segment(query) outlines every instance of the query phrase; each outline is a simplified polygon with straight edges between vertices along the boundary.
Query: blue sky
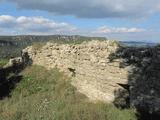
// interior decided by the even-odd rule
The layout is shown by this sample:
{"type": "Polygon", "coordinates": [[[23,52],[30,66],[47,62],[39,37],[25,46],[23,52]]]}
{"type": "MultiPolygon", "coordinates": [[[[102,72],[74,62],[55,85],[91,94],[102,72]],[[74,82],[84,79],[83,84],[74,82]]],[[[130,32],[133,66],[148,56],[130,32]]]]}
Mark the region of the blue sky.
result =
{"type": "Polygon", "coordinates": [[[64,0],[28,0],[24,1],[20,0],[0,0],[0,35],[20,35],[29,34],[42,35],[59,34],[76,35],[74,34],[93,36],[104,36],[110,39],[114,39],[126,41],[139,41],[156,42],[160,42],[160,23],[159,25],[160,17],[160,0],[140,0],[136,2],[135,0],[100,0],[64,0]]]}

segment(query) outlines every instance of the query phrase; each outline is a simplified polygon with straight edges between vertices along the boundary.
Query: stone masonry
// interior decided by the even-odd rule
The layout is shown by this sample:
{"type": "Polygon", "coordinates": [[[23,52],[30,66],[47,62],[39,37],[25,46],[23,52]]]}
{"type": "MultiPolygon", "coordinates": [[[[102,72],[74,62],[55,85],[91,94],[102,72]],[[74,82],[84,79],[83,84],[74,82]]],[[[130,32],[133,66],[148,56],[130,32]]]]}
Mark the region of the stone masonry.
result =
{"type": "Polygon", "coordinates": [[[120,89],[125,89],[118,84],[127,84],[128,80],[128,74],[127,69],[121,68],[119,67],[122,60],[121,59],[117,59],[112,62],[110,62],[109,58],[108,58],[110,54],[114,53],[119,47],[119,44],[115,41],[98,41],[94,40],[89,42],[84,42],[80,44],[72,45],[74,44],[64,44],[48,43],[41,48],[37,49],[36,49],[32,46],[30,46],[23,50],[23,52],[27,52],[30,58],[33,62],[33,64],[45,66],[48,69],[57,68],[61,71],[68,75],[72,78],[71,81],[72,85],[76,87],[79,92],[85,94],[90,100],[95,101],[113,102],[115,98],[115,91],[119,90],[120,89]]]}

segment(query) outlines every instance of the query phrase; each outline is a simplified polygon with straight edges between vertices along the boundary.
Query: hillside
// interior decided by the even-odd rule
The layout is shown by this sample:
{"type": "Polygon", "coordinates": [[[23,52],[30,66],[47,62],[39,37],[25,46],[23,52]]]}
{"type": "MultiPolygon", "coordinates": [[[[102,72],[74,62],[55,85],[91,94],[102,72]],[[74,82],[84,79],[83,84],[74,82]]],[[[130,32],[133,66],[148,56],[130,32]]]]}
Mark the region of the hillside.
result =
{"type": "Polygon", "coordinates": [[[0,119],[3,120],[135,120],[136,118],[134,109],[126,109],[122,110],[117,108],[111,104],[106,104],[102,102],[93,103],[89,101],[87,97],[77,91],[75,87],[70,84],[70,78],[65,75],[57,69],[48,70],[43,67],[36,65],[28,67],[24,70],[17,76],[11,75],[13,76],[8,77],[8,83],[4,83],[2,87],[0,83],[0,93],[3,92],[3,87],[6,92],[7,88],[10,92],[4,96],[2,100],[0,100],[0,119]]]}
{"type": "Polygon", "coordinates": [[[3,117],[8,117],[8,119],[23,119],[22,115],[27,119],[40,119],[40,111],[36,112],[33,107],[33,114],[28,112],[30,109],[32,103],[30,100],[33,96],[35,99],[34,104],[39,103],[39,97],[43,96],[47,97],[42,99],[48,103],[45,107],[46,112],[43,111],[42,119],[67,120],[77,119],[84,120],[82,119],[93,120],[99,118],[99,120],[109,120],[134,119],[145,120],[144,118],[157,120],[160,115],[160,94],[159,67],[160,61],[160,46],[155,46],[131,47],[121,45],[118,41],[110,40],[105,41],[95,40],[91,41],[85,41],[79,44],[66,44],[51,42],[41,44],[37,43],[22,50],[21,57],[10,59],[9,63],[5,65],[7,60],[1,61],[1,66],[6,65],[5,66],[0,69],[0,94],[2,109],[0,110],[3,117]],[[11,111],[6,110],[8,104],[11,106],[11,111]],[[21,106],[20,112],[17,106],[21,106]],[[23,104],[26,99],[27,103],[23,104]],[[51,105],[47,106],[51,101],[51,105]],[[13,114],[9,112],[15,111],[13,114]],[[54,114],[50,113],[54,111],[54,114]],[[49,97],[50,102],[48,102],[49,97]],[[9,114],[10,116],[5,116],[9,114]]]}

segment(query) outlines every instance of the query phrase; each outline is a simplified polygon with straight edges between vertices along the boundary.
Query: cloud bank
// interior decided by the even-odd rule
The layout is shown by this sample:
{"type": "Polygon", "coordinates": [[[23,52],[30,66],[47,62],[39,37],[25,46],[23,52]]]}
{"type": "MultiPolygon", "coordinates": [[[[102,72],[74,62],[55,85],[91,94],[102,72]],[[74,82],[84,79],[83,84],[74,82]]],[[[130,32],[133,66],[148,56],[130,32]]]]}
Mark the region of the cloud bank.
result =
{"type": "Polygon", "coordinates": [[[112,0],[39,0],[5,0],[7,1],[14,2],[12,3],[16,4],[17,8],[23,9],[38,10],[46,11],[54,14],[63,15],[70,15],[82,18],[134,18],[145,17],[154,13],[159,12],[160,12],[160,1],[158,0],[112,0]]]}
{"type": "MultiPolygon", "coordinates": [[[[96,28],[91,29],[93,30],[87,31],[85,30],[87,29],[80,29],[77,27],[64,22],[56,22],[53,20],[46,18],[37,16],[31,17],[21,16],[17,17],[9,15],[0,15],[0,27],[1,31],[3,31],[7,32],[8,30],[8,34],[46,34],[61,34],[59,33],[66,34],[73,34],[88,33],[88,35],[96,34],[97,35],[103,35],[117,33],[115,34],[127,33],[131,33],[144,32],[145,30],[146,29],[136,28],[117,27],[109,27],[103,26],[96,28]]],[[[0,33],[2,34],[4,32],[0,33]]]]}
{"type": "Polygon", "coordinates": [[[50,34],[63,33],[67,33],[71,32],[76,29],[76,28],[71,25],[70,25],[66,23],[61,22],[56,22],[53,20],[42,17],[30,17],[22,16],[16,17],[8,15],[1,15],[0,18],[0,29],[7,32],[8,30],[8,34],[14,34],[12,33],[23,34],[50,34]]]}
{"type": "Polygon", "coordinates": [[[133,33],[144,32],[145,30],[146,29],[137,28],[133,28],[119,27],[109,27],[104,26],[97,28],[97,30],[92,33],[103,34],[116,33],[118,34],[123,33],[133,33]]]}

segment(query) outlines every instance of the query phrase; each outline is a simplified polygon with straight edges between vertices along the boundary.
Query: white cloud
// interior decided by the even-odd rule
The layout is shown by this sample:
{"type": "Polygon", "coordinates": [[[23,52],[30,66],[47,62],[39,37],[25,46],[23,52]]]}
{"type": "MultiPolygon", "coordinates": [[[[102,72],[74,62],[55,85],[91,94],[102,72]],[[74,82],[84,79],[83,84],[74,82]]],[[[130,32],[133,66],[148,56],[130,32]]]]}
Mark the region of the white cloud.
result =
{"type": "Polygon", "coordinates": [[[25,34],[45,35],[54,34],[75,34],[91,36],[104,36],[110,39],[125,40],[154,40],[159,41],[159,36],[160,36],[159,32],[152,31],[145,29],[147,30],[140,28],[136,28],[116,27],[112,27],[102,26],[96,29],[92,28],[77,28],[72,25],[69,24],[64,22],[57,22],[51,19],[47,19],[43,17],[31,17],[21,16],[17,17],[8,15],[0,15],[0,34],[3,35],[15,35],[20,34],[18,35],[25,34]]]}
{"type": "Polygon", "coordinates": [[[5,15],[1,15],[0,18],[0,25],[3,29],[3,27],[8,28],[13,27],[14,26],[16,21],[14,20],[16,20],[13,16],[5,15]]]}
{"type": "Polygon", "coordinates": [[[0,28],[6,31],[16,31],[18,35],[19,33],[22,34],[49,34],[64,33],[64,32],[68,33],[74,31],[76,28],[71,25],[70,25],[66,23],[60,22],[55,22],[54,20],[43,18],[45,17],[28,17],[24,16],[16,17],[8,15],[1,15],[0,18],[0,28]]]}
{"type": "Polygon", "coordinates": [[[160,1],[158,0],[39,0],[7,0],[5,1],[10,1],[16,4],[18,8],[23,9],[40,10],[49,12],[60,15],[72,15],[77,17],[86,18],[109,18],[113,17],[122,18],[120,17],[127,18],[135,18],[144,17],[146,16],[160,11],[160,1]]]}
{"type": "Polygon", "coordinates": [[[93,31],[93,33],[102,34],[116,33],[131,33],[144,32],[145,30],[146,29],[137,28],[133,28],[119,27],[109,27],[103,26],[98,28],[96,29],[98,30],[93,31]]]}

